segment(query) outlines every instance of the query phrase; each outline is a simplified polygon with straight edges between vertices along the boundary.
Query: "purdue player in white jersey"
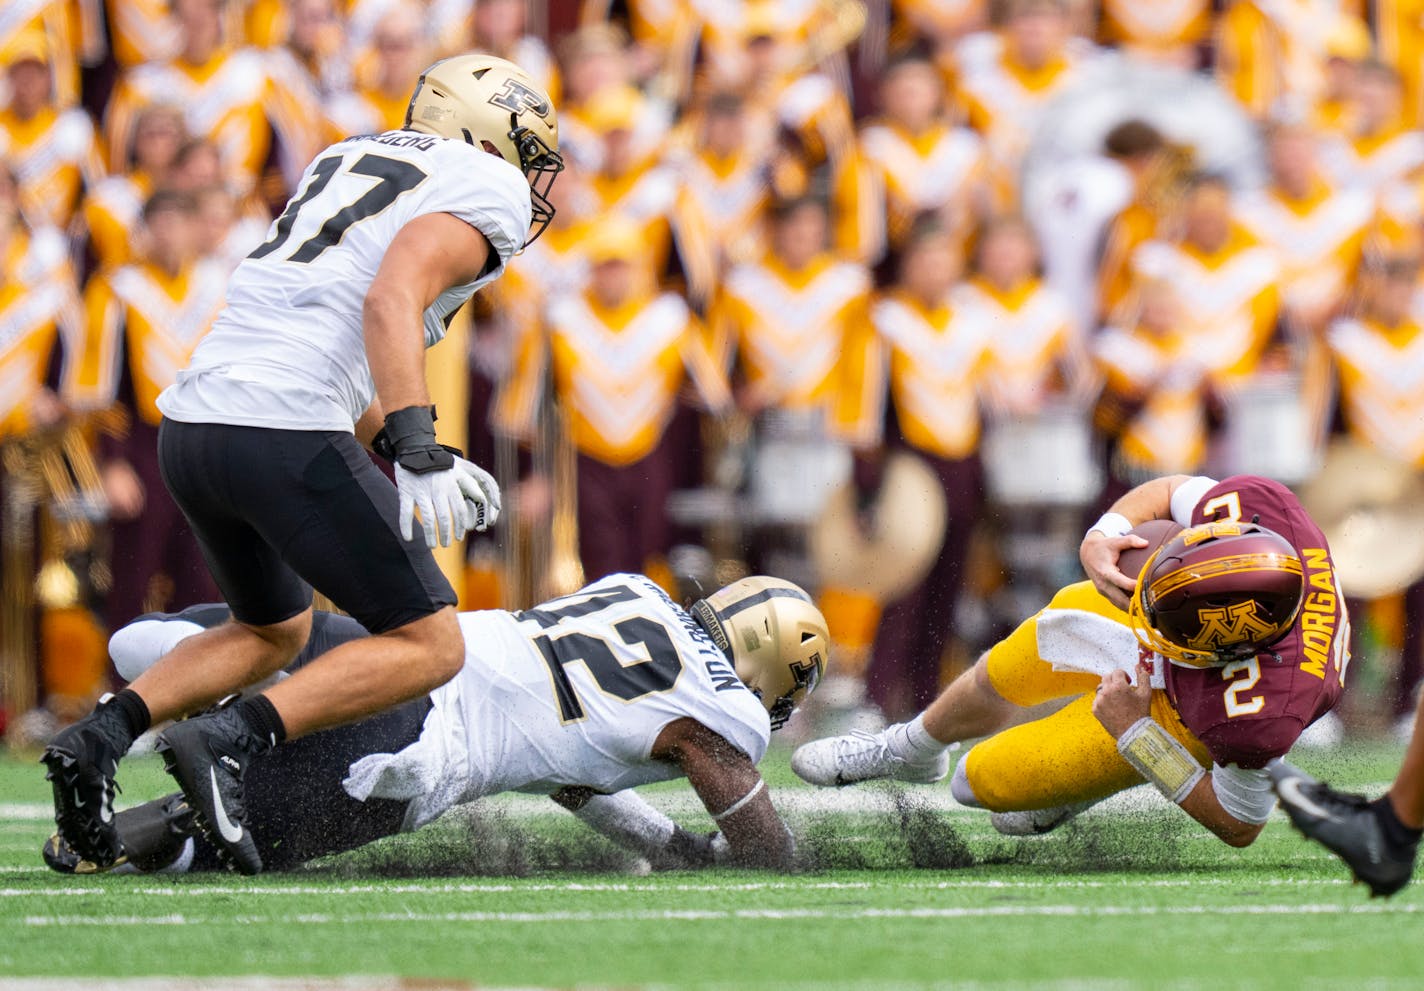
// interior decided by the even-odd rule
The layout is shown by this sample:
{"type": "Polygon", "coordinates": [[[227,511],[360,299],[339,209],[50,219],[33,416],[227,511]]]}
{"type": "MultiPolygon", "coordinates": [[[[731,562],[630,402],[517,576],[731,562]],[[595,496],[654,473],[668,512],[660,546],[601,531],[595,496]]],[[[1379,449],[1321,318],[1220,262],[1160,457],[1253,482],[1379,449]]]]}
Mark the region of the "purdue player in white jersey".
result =
{"type": "MultiPolygon", "coordinates": [[[[756,770],[771,734],[818,681],[828,658],[825,620],[804,591],[789,582],[763,577],[743,578],[684,610],[642,575],[618,574],[524,612],[489,611],[460,614],[465,663],[457,677],[423,697],[356,724],[319,732],[253,761],[246,777],[248,824],[267,869],[278,869],[428,823],[453,805],[507,790],[550,795],[596,829],[653,862],[671,866],[697,866],[718,859],[749,866],[788,867],[794,848],[756,770]],[[719,828],[723,841],[684,831],[627,789],[686,775],[719,828]]],[[[199,839],[194,860],[186,806],[177,794],[116,815],[126,860],[140,869],[217,866],[214,851],[199,839]]],[[[172,647],[224,618],[222,606],[201,606],[174,616],[142,617],[114,635],[110,651],[122,675],[134,677],[172,647]]],[[[312,643],[301,657],[365,635],[357,622],[318,612],[312,643]]],[[[87,873],[95,869],[55,836],[45,845],[44,858],[55,870],[87,873]]]]}
{"type": "Polygon", "coordinates": [[[446,319],[477,289],[491,281],[553,215],[546,196],[561,166],[556,116],[547,95],[518,66],[486,55],[465,55],[435,63],[417,82],[403,129],[337,142],[314,160],[266,240],[232,273],[225,308],[177,381],[160,395],[159,460],[165,483],[189,521],[233,619],[189,639],[87,717],[53,738],[43,757],[53,784],[59,833],[85,858],[103,866],[122,854],[111,810],[117,761],[150,723],[193,712],[288,665],[309,639],[313,585],[374,636],[344,644],[272,687],[220,712],[177,724],[160,739],[160,750],[202,825],[240,869],[255,873],[262,865],[244,818],[243,775],[248,762],[289,738],[350,722],[427,693],[460,671],[463,652],[452,592],[428,549],[493,522],[500,503],[493,478],[436,441],[422,353],[443,336],[446,319]],[[394,489],[370,461],[357,438],[396,464],[394,489]],[[417,512],[425,539],[411,539],[417,512]]]}

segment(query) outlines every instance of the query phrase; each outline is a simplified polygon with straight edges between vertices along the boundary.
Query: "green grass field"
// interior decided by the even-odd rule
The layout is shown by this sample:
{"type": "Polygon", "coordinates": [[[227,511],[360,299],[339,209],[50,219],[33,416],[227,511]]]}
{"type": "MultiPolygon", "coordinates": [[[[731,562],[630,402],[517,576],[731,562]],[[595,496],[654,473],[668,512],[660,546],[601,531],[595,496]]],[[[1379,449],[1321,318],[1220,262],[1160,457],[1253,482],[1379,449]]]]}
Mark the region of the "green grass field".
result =
{"type": "MultiPolygon", "coordinates": [[[[947,809],[947,787],[816,792],[794,787],[782,755],[769,758],[768,777],[814,868],[789,877],[744,872],[632,874],[619,854],[540,799],[497,800],[448,817],[417,836],[399,837],[294,874],[247,879],[232,875],[65,878],[44,869],[37,848],[50,830],[48,787],[37,764],[0,758],[0,989],[99,988],[120,977],[119,987],[375,988],[418,977],[420,987],[764,989],[1052,988],[1066,991],[1247,988],[1396,989],[1424,987],[1424,884],[1386,901],[1371,901],[1324,852],[1303,842],[1279,816],[1248,851],[1232,851],[1141,788],[1050,836],[1015,842],[995,835],[982,814],[947,809]]],[[[1398,751],[1374,748],[1298,760],[1338,782],[1376,787],[1392,775],[1398,751]]],[[[162,771],[152,759],[125,764],[121,806],[167,791],[162,771]]],[[[653,801],[704,829],[682,785],[651,790],[653,801]]]]}

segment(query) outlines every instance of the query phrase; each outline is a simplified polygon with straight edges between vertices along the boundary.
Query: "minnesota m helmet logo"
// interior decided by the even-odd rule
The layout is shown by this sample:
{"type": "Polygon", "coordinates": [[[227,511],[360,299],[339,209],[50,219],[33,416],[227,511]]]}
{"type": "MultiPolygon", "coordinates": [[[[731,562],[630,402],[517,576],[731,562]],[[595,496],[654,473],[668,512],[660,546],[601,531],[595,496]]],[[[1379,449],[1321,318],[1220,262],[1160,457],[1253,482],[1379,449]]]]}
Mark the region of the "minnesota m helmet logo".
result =
{"type": "Polygon", "coordinates": [[[1213,651],[1225,647],[1262,639],[1276,632],[1276,625],[1270,618],[1258,615],[1256,601],[1246,600],[1228,606],[1198,609],[1201,629],[1190,641],[1190,646],[1199,650],[1213,651]]]}
{"type": "Polygon", "coordinates": [[[504,109],[517,116],[526,110],[543,119],[547,119],[551,111],[551,106],[546,96],[515,78],[511,77],[505,79],[500,90],[488,98],[488,103],[504,109]]]}

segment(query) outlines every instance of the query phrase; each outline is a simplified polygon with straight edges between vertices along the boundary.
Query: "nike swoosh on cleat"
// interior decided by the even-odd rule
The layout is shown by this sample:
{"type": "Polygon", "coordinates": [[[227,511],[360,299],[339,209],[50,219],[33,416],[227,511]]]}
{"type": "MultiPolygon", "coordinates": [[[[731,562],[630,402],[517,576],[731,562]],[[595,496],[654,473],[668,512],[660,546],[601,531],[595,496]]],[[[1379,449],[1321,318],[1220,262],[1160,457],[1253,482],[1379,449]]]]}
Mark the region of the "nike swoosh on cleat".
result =
{"type": "Polygon", "coordinates": [[[243,837],[243,830],[241,826],[232,822],[228,817],[222,802],[214,768],[210,766],[210,778],[217,826],[220,834],[228,843],[238,843],[243,837]]]}
{"type": "Polygon", "coordinates": [[[107,824],[112,822],[113,818],[113,813],[107,802],[102,802],[99,811],[100,820],[107,824]]]}
{"type": "Polygon", "coordinates": [[[1292,777],[1288,777],[1278,782],[1277,789],[1281,798],[1291,805],[1320,819],[1328,821],[1338,821],[1335,815],[1318,805],[1301,791],[1299,779],[1292,777]]]}
{"type": "Polygon", "coordinates": [[[76,788],[73,795],[73,804],[76,809],[84,808],[86,804],[83,800],[81,794],[76,788]]]}

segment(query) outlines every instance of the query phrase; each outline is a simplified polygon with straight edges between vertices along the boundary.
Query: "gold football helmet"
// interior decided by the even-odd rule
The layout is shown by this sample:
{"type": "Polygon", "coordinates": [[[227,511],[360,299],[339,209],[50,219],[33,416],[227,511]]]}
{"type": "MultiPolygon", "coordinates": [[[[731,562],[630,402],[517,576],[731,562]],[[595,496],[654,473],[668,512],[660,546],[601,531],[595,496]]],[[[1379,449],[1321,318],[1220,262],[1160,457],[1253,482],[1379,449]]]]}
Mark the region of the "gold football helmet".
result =
{"type": "Polygon", "coordinates": [[[691,611],[731,661],[739,678],[762,702],[769,712],[773,731],[785,724],[799,702],[816,687],[825,670],[830,639],[825,618],[806,592],[791,582],[767,576],[753,576],[737,580],[691,606],[691,611]]]}
{"type": "Polygon", "coordinates": [[[547,196],[564,164],[558,152],[558,119],[549,96],[534,80],[514,63],[487,54],[467,54],[440,60],[422,72],[408,106],[404,128],[464,141],[478,148],[488,147],[523,171],[531,187],[532,225],[526,244],[533,242],[547,227],[555,212],[547,196]]]}

